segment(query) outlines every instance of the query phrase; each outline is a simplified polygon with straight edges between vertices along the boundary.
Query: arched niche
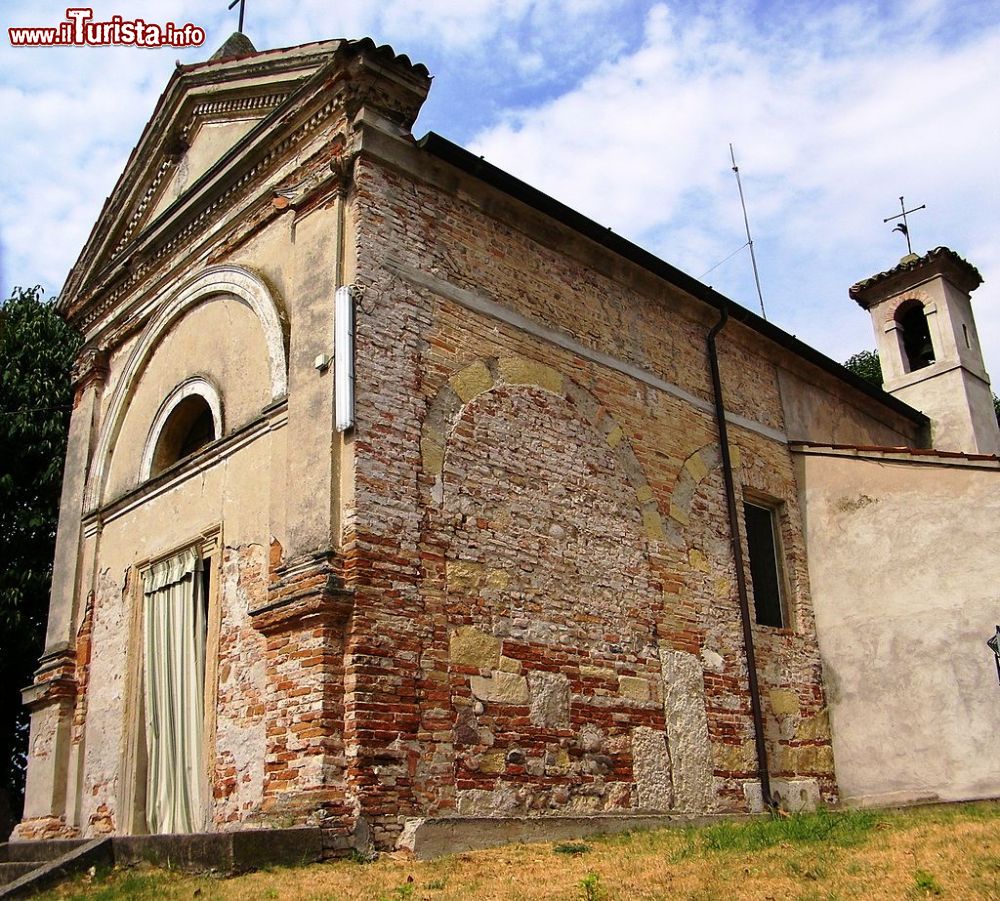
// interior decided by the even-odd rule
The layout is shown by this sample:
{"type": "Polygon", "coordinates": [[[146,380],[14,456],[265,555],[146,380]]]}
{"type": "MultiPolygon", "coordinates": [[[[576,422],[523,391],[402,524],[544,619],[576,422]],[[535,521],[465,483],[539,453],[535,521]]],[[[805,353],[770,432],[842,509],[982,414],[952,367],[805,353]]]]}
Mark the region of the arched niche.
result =
{"type": "MultiPolygon", "coordinates": [[[[160,296],[153,315],[132,348],[117,378],[101,427],[85,501],[87,511],[96,509],[105,499],[114,451],[140,383],[164,340],[183,325],[183,320],[205,304],[219,300],[243,307],[258,325],[261,345],[266,354],[266,385],[261,407],[287,395],[287,358],[284,334],[278,308],[268,288],[260,278],[245,269],[227,265],[211,267],[189,278],[160,296]]],[[[145,449],[156,418],[151,412],[133,451],[135,459],[143,458],[133,480],[145,473],[145,449]]],[[[169,390],[156,399],[161,415],[169,399],[169,390]]],[[[192,359],[189,367],[197,371],[199,361],[192,359]]],[[[222,428],[220,411],[219,435],[222,428]]]]}

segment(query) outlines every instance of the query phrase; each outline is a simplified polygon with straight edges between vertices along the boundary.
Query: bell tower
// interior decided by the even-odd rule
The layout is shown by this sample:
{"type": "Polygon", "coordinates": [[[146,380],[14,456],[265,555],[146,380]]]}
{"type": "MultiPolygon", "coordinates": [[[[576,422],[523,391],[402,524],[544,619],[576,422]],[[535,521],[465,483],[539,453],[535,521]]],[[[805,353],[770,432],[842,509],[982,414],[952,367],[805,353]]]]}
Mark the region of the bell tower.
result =
{"type": "Polygon", "coordinates": [[[885,390],[930,417],[933,446],[940,450],[985,454],[1000,454],[1000,430],[997,425],[989,379],[984,364],[969,295],[983,282],[977,269],[949,248],[939,247],[923,255],[907,254],[895,267],[851,286],[849,295],[872,316],[885,390]]]}

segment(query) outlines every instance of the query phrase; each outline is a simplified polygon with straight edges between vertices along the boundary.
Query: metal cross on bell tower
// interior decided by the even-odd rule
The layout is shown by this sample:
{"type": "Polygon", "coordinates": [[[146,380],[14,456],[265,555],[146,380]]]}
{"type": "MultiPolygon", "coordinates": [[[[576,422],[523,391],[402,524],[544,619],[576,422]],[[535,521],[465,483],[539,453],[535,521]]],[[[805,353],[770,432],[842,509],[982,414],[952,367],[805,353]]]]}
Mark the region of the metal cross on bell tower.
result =
{"type": "Polygon", "coordinates": [[[909,210],[905,208],[904,196],[899,197],[902,213],[885,218],[882,222],[887,223],[893,220],[902,218],[903,221],[895,226],[892,231],[900,231],[907,240],[908,254],[913,255],[908,225],[906,218],[908,214],[927,208],[925,204],[909,210]]]}
{"type": "Polygon", "coordinates": [[[228,7],[231,11],[238,3],[239,7],[239,19],[237,31],[242,34],[244,25],[245,0],[232,0],[228,7]]]}

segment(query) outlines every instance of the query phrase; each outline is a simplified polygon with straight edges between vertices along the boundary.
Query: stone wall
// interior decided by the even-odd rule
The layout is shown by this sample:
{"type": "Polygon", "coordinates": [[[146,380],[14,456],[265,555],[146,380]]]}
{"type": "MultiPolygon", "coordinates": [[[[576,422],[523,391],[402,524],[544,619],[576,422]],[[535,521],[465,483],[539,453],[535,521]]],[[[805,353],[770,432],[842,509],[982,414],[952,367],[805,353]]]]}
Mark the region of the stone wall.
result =
{"type": "MultiPolygon", "coordinates": [[[[508,224],[483,212],[489,201],[461,187],[445,193],[393,170],[360,162],[354,201],[358,225],[357,428],[353,446],[357,505],[350,539],[359,559],[347,660],[347,708],[359,765],[354,781],[362,809],[375,823],[376,842],[390,845],[406,816],[642,810],[745,810],[759,801],[746,670],[716,437],[704,337],[712,320],[671,288],[649,297],[635,273],[607,274],[576,259],[578,237],[549,234],[540,242],[508,224]],[[656,387],[453,299],[473,294],[673,385],[679,392],[656,387]]],[[[778,504],[787,560],[790,622],[784,630],[755,627],[771,768],[779,788],[833,801],[836,791],[793,467],[786,443],[777,439],[784,425],[779,377],[759,338],[734,325],[720,339],[727,403],[750,423],[731,431],[739,482],[778,504]]]]}

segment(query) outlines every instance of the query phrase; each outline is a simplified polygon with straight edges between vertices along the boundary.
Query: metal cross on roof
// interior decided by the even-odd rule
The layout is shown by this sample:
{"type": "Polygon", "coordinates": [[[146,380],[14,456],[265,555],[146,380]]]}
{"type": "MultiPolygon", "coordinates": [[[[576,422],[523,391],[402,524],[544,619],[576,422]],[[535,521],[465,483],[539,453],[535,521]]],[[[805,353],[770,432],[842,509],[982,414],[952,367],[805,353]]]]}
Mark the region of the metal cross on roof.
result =
{"type": "Polygon", "coordinates": [[[228,7],[230,11],[239,3],[239,22],[237,31],[242,34],[243,32],[245,5],[245,0],[232,0],[228,7]]]}
{"type": "Polygon", "coordinates": [[[910,238],[908,224],[906,218],[908,214],[927,208],[925,204],[907,211],[905,206],[904,197],[899,197],[902,213],[885,218],[882,222],[887,223],[895,219],[902,218],[903,221],[895,226],[892,231],[900,231],[906,239],[908,248],[908,254],[913,254],[910,238]]]}

